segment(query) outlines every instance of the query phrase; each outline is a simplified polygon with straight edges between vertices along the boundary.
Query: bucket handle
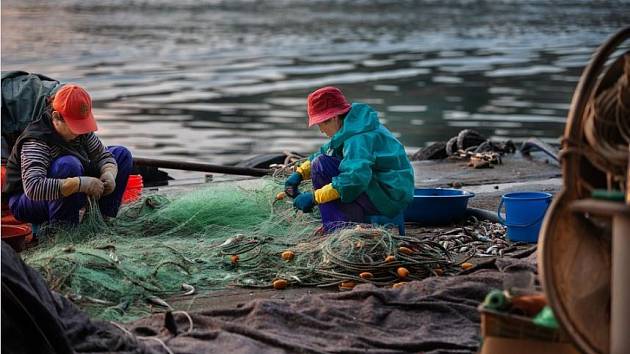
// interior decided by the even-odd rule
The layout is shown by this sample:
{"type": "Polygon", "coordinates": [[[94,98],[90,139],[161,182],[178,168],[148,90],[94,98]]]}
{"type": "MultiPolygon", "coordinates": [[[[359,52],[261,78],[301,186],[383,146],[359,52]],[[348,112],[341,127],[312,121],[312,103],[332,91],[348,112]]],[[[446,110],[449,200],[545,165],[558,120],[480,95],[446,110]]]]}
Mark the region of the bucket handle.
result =
{"type": "MultiPolygon", "coordinates": [[[[544,213],[538,218],[534,221],[528,224],[508,224],[506,220],[501,216],[501,211],[503,207],[504,201],[503,197],[500,202],[499,206],[497,210],[497,215],[500,222],[504,225],[510,227],[525,228],[530,227],[542,221],[546,213],[547,212],[544,213]]],[[[551,201],[550,197],[549,199],[546,200],[546,203],[549,205],[551,201]]]]}

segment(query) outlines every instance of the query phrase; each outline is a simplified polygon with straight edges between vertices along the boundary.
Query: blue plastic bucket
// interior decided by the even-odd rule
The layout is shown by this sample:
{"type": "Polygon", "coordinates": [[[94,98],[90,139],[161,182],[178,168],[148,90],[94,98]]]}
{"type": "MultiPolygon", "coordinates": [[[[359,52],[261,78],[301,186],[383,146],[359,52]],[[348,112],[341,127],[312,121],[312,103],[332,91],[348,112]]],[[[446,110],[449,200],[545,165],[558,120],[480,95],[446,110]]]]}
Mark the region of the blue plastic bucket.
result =
{"type": "Polygon", "coordinates": [[[540,192],[517,192],[503,195],[497,211],[498,218],[507,228],[507,235],[510,240],[516,242],[524,242],[533,243],[537,242],[541,224],[552,198],[552,194],[540,192]],[[506,215],[504,220],[501,214],[501,210],[505,204],[506,215]]]}
{"type": "Polygon", "coordinates": [[[457,189],[441,188],[417,188],[414,192],[414,199],[404,212],[405,221],[417,223],[423,225],[441,225],[453,223],[463,219],[466,215],[467,205],[469,198],[473,197],[474,193],[457,189]]]}

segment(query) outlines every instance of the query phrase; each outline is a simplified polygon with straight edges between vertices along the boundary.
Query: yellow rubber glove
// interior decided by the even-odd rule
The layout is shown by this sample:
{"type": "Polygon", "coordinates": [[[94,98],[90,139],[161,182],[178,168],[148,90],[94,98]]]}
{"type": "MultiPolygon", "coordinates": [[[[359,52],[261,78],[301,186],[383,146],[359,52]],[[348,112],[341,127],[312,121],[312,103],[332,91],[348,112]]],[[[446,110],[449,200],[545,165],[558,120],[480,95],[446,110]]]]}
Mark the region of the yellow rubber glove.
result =
{"type": "Polygon", "coordinates": [[[301,164],[296,170],[302,177],[304,181],[305,180],[310,179],[311,164],[310,160],[307,160],[301,164]]]}
{"type": "Polygon", "coordinates": [[[314,198],[317,204],[321,204],[336,200],[340,198],[338,191],[333,188],[332,183],[330,183],[319,189],[314,191],[314,198]]]}

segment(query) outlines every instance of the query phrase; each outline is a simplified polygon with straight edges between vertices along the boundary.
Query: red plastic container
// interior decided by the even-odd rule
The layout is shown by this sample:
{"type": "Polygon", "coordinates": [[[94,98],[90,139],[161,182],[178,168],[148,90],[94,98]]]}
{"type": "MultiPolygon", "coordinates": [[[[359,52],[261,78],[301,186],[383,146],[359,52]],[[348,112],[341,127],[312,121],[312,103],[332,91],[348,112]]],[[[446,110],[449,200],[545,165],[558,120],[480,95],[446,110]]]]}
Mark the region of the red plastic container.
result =
{"type": "Polygon", "coordinates": [[[0,172],[0,184],[3,188],[4,186],[3,184],[6,179],[6,167],[5,165],[1,165],[0,172]]]}
{"type": "Polygon", "coordinates": [[[24,250],[27,239],[32,239],[32,228],[28,224],[14,225],[9,225],[1,224],[1,239],[9,244],[16,252],[20,252],[24,250]]]}
{"type": "MultiPolygon", "coordinates": [[[[3,198],[1,205],[1,215],[3,216],[10,213],[8,205],[6,198],[3,198]]],[[[5,165],[1,165],[0,181],[0,185],[4,190],[4,183],[6,179],[6,167],[5,165]]]]}
{"type": "Polygon", "coordinates": [[[128,179],[127,185],[124,193],[123,194],[122,203],[129,203],[138,200],[142,192],[143,186],[143,182],[142,175],[130,175],[128,179]]]}
{"type": "Polygon", "coordinates": [[[21,225],[26,223],[16,219],[9,211],[8,214],[3,213],[2,217],[1,218],[1,224],[4,225],[21,225]]]}

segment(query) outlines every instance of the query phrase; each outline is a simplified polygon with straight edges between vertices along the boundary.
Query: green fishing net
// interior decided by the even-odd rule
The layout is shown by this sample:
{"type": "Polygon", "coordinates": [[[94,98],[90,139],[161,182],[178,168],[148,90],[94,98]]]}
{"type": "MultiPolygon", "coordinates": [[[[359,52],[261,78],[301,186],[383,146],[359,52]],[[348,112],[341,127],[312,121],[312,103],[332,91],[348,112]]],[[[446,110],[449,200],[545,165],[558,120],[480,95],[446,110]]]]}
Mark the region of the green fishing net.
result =
{"type": "Polygon", "coordinates": [[[51,288],[63,294],[97,318],[109,320],[127,321],[149,314],[156,305],[170,306],[160,300],[189,293],[201,294],[236,286],[270,288],[275,280],[282,279],[290,286],[335,286],[369,282],[383,286],[406,280],[419,279],[441,272],[453,272],[458,267],[447,250],[436,242],[398,235],[393,229],[360,225],[344,225],[332,233],[322,234],[317,213],[305,214],[294,209],[290,198],[276,199],[284,187],[271,177],[254,181],[221,183],[167,193],[145,192],[141,200],[122,207],[117,218],[104,220],[91,200],[81,224],[73,229],[48,227],[45,231],[49,236],[36,247],[24,253],[25,261],[41,272],[51,288]],[[398,270],[403,266],[410,274],[402,279],[398,270]]]}

